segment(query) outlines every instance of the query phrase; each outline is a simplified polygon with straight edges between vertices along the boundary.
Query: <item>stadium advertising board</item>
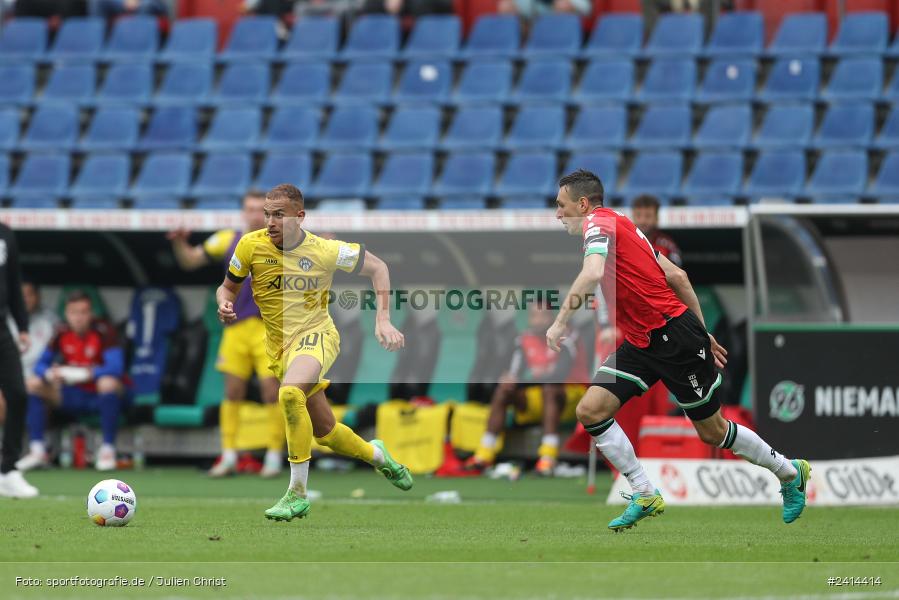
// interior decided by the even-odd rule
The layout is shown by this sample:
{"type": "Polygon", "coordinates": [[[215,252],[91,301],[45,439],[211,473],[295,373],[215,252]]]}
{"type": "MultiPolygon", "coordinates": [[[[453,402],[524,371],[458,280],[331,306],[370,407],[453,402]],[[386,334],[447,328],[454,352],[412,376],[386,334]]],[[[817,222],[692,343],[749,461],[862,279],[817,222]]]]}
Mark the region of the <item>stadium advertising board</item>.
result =
{"type": "MultiPolygon", "coordinates": [[[[727,460],[679,459],[641,459],[649,478],[661,491],[667,504],[694,505],[781,505],[780,485],[768,470],[744,461],[727,460]]],[[[899,456],[877,458],[813,461],[811,477],[808,486],[808,505],[835,506],[858,505],[899,505],[899,456]]],[[[611,504],[624,504],[620,492],[631,492],[627,480],[619,475],[614,482],[607,501],[611,504]]]]}
{"type": "Polygon", "coordinates": [[[899,349],[899,330],[849,327],[814,328],[810,326],[765,326],[756,327],[755,363],[756,367],[756,415],[758,431],[771,445],[788,456],[800,456],[812,459],[836,459],[899,455],[899,372],[895,367],[899,349]]]}

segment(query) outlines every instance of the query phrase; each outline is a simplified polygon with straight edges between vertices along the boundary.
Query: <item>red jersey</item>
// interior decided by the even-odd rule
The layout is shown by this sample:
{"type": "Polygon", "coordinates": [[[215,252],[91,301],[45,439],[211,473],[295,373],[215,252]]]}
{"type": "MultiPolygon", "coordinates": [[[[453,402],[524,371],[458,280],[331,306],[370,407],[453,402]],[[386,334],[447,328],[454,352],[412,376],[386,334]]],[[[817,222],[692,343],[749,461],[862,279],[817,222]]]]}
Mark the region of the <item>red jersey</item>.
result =
{"type": "Polygon", "coordinates": [[[604,274],[600,283],[604,297],[609,307],[611,319],[623,333],[626,340],[638,348],[646,348],[649,344],[649,332],[665,325],[668,319],[681,315],[687,308],[677,297],[668,284],[655,252],[649,241],[629,219],[617,212],[606,208],[598,207],[585,217],[583,227],[585,256],[596,253],[606,257],[604,274]]]}
{"type": "Polygon", "coordinates": [[[516,339],[516,347],[509,371],[521,381],[531,383],[585,383],[590,379],[585,353],[575,332],[571,332],[561,343],[561,352],[556,352],[547,346],[545,334],[526,331],[516,339]]]}
{"type": "Polygon", "coordinates": [[[666,233],[656,229],[649,237],[649,241],[657,252],[668,259],[677,266],[682,266],[682,262],[681,253],[679,248],[672,237],[666,233]]]}
{"type": "MultiPolygon", "coordinates": [[[[83,336],[79,336],[65,322],[59,325],[55,334],[35,368],[35,374],[41,377],[52,364],[85,367],[93,367],[95,379],[106,374],[121,377],[123,373],[124,358],[115,329],[106,321],[97,319],[92,321],[89,328],[83,336]]],[[[95,381],[77,386],[89,391],[96,391],[95,381]]]]}

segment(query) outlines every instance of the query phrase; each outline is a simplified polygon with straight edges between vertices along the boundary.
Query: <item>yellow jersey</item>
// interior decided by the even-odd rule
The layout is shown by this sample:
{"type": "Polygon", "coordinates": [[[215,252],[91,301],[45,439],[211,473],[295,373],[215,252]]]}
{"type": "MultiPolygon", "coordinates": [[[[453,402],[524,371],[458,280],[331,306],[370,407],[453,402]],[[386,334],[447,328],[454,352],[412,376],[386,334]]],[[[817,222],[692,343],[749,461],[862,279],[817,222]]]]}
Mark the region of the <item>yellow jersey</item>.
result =
{"type": "Polygon", "coordinates": [[[226,258],[226,254],[234,244],[235,237],[239,235],[238,231],[231,229],[225,229],[216,232],[203,242],[202,247],[205,254],[213,261],[218,261],[226,258]]]}
{"type": "Polygon", "coordinates": [[[334,273],[337,269],[356,274],[364,265],[364,245],[322,238],[303,229],[303,239],[292,248],[282,249],[274,245],[264,229],[245,234],[238,243],[229,264],[228,278],[240,283],[250,275],[253,298],[260,310],[266,331],[266,350],[271,358],[278,358],[289,345],[301,335],[334,327],[328,308],[330,290],[334,273]]]}

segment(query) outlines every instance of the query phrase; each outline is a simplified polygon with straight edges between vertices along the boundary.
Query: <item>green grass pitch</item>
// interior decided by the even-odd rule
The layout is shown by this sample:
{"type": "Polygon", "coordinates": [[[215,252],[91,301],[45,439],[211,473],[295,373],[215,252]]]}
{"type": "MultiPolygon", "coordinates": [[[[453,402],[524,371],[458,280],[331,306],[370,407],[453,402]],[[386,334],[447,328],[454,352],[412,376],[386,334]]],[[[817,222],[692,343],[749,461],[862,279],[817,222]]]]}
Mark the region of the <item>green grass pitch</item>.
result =
{"type": "Polygon", "coordinates": [[[669,507],[665,514],[616,535],[605,524],[622,509],[603,504],[610,482],[602,475],[596,497],[585,494],[583,480],[525,477],[516,482],[475,479],[452,480],[418,477],[413,491],[401,493],[368,469],[346,474],[311,472],[310,487],[323,493],[308,518],[287,523],[266,522],[261,513],[284,492],[286,476],[271,482],[248,476],[212,481],[195,469],[154,469],[113,474],[135,487],[139,511],[127,528],[97,528],[85,516],[85,496],[93,484],[106,476],[90,471],[49,471],[30,474],[29,479],[43,491],[36,501],[0,500],[0,598],[313,598],[317,600],[372,598],[705,598],[899,598],[899,508],[811,508],[792,526],[782,524],[778,507],[669,507]],[[54,578],[109,578],[144,579],[144,587],[91,588],[78,582],[50,588],[54,578]],[[828,577],[880,577],[880,585],[830,586],[828,577]],[[462,504],[434,504],[423,501],[429,493],[458,489],[462,504]],[[205,585],[194,577],[225,578],[224,585],[205,585]],[[24,585],[27,577],[37,578],[42,585],[24,585]]]}

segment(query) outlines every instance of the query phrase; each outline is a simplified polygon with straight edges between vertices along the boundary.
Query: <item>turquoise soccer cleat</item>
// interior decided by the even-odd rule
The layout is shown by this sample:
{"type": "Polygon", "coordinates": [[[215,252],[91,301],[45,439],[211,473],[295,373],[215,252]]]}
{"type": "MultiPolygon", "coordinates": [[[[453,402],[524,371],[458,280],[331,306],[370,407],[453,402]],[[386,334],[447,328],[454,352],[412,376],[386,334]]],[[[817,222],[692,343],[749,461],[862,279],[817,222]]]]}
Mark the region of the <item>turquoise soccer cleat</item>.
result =
{"type": "Polygon", "coordinates": [[[380,440],[371,440],[371,444],[381,450],[385,460],[384,465],[376,468],[387,479],[396,487],[404,491],[411,489],[413,485],[413,479],[407,467],[394,460],[386,449],[384,443],[380,440]]]}
{"type": "Polygon", "coordinates": [[[660,492],[657,488],[652,496],[629,495],[622,492],[622,497],[630,501],[623,514],[610,522],[608,528],[616,532],[634,527],[638,521],[648,517],[654,517],[663,513],[665,508],[665,502],[660,492]]]}
{"type": "Polygon", "coordinates": [[[265,517],[270,520],[281,521],[290,521],[294,518],[303,518],[308,515],[310,508],[310,501],[297,495],[292,491],[288,490],[282,498],[272,507],[265,511],[265,517]]]}
{"type": "Polygon", "coordinates": [[[811,468],[807,460],[797,459],[790,461],[798,472],[796,478],[790,482],[782,484],[780,492],[783,498],[783,508],[782,515],[784,523],[788,524],[793,522],[799,518],[806,504],[806,485],[810,477],[811,468]]]}

